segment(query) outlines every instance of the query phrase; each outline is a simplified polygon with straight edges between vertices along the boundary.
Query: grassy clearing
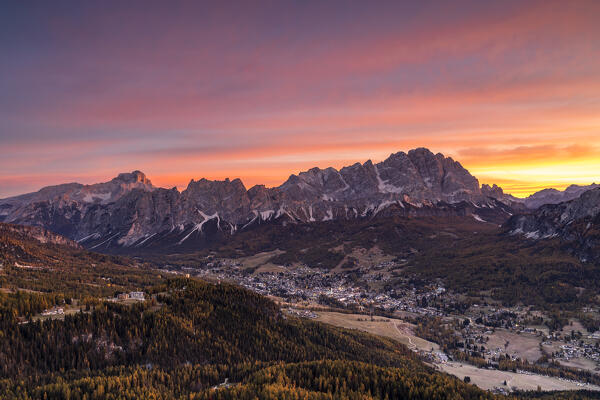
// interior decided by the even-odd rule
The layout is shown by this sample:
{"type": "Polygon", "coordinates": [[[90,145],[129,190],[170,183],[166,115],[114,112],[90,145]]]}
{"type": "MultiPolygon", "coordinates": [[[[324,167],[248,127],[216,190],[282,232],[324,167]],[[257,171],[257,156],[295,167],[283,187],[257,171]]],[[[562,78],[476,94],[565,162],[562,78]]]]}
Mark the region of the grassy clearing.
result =
{"type": "Polygon", "coordinates": [[[503,387],[507,389],[515,388],[526,391],[533,390],[537,390],[538,386],[544,391],[565,390],[581,390],[583,389],[600,391],[600,387],[588,384],[581,384],[557,378],[539,375],[527,374],[522,374],[496,370],[480,369],[471,365],[453,362],[437,365],[438,368],[443,371],[462,379],[466,376],[470,377],[472,383],[483,389],[492,389],[495,387],[503,387]],[[506,380],[507,386],[503,385],[506,380]]]}
{"type": "Polygon", "coordinates": [[[497,329],[492,335],[486,335],[489,339],[485,346],[489,349],[494,349],[498,348],[505,349],[505,345],[508,341],[508,345],[505,350],[509,354],[514,354],[523,359],[526,359],[530,362],[535,362],[543,355],[539,348],[539,344],[541,343],[541,337],[531,334],[524,333],[518,334],[504,330],[497,329]]]}
{"type": "Polygon", "coordinates": [[[413,325],[398,319],[377,317],[372,321],[368,315],[354,314],[348,314],[333,312],[318,312],[319,317],[315,320],[335,326],[358,330],[394,339],[406,345],[411,348],[425,351],[440,350],[437,344],[430,342],[418,337],[413,334],[413,325]]]}

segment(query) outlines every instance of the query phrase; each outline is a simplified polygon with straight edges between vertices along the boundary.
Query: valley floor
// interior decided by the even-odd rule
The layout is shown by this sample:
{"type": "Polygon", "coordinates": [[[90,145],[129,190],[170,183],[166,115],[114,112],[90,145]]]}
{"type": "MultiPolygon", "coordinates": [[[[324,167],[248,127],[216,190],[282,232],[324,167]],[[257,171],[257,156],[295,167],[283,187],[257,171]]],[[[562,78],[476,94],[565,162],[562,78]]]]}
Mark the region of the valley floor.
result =
{"type": "Polygon", "coordinates": [[[515,389],[526,391],[536,390],[539,388],[545,391],[584,390],[582,389],[600,391],[600,387],[592,384],[577,382],[559,378],[527,373],[519,373],[489,369],[478,368],[472,365],[458,362],[435,363],[438,369],[462,379],[466,376],[470,377],[472,383],[483,389],[490,390],[497,388],[515,389]],[[507,385],[503,386],[505,380],[507,385]]]}
{"type": "Polygon", "coordinates": [[[526,372],[512,372],[493,369],[483,369],[466,363],[447,361],[436,344],[415,336],[412,331],[413,325],[399,319],[381,317],[377,316],[372,318],[368,315],[356,314],[349,314],[334,312],[317,312],[316,320],[336,326],[363,331],[397,340],[415,351],[434,354],[432,365],[437,369],[462,379],[466,376],[470,377],[472,383],[485,390],[494,390],[505,391],[518,390],[527,391],[540,389],[546,391],[579,390],[583,389],[600,391],[600,386],[526,372]]]}

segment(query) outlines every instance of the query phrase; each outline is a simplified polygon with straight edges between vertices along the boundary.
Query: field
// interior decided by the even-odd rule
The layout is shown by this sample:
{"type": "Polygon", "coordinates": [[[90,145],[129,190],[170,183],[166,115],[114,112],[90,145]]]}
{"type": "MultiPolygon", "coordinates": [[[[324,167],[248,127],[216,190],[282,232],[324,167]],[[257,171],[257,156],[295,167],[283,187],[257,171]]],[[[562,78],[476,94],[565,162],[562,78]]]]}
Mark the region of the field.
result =
{"type": "MultiPolygon", "coordinates": [[[[376,245],[368,249],[361,247],[354,247],[351,252],[344,257],[332,271],[333,272],[344,272],[344,270],[349,270],[368,267],[371,268],[376,266],[382,263],[392,261],[395,257],[384,253],[379,247],[376,245]],[[353,259],[355,266],[350,268],[345,268],[349,259],[353,259]]],[[[344,252],[344,246],[341,245],[329,250],[336,252],[344,252]]]]}
{"type": "Polygon", "coordinates": [[[506,348],[507,353],[516,355],[521,358],[526,359],[530,362],[536,362],[542,355],[539,346],[541,339],[533,334],[524,333],[518,334],[506,331],[507,330],[496,330],[496,332],[490,335],[486,335],[490,340],[486,343],[486,347],[491,350],[498,348],[505,349],[505,345],[508,341],[508,345],[506,348]]]}
{"type": "Polygon", "coordinates": [[[600,387],[588,384],[583,384],[552,377],[530,374],[522,374],[496,370],[480,369],[471,365],[453,362],[435,365],[441,370],[462,379],[466,376],[470,377],[472,383],[483,389],[492,389],[495,387],[502,387],[507,389],[516,388],[520,390],[537,390],[538,386],[543,390],[547,391],[558,390],[600,390],[600,387]],[[503,385],[504,381],[508,382],[506,386],[503,385]]]}
{"type": "Polygon", "coordinates": [[[285,252],[277,249],[275,250],[266,252],[262,252],[251,256],[234,259],[233,261],[237,262],[242,264],[243,268],[252,270],[256,272],[279,272],[285,270],[285,268],[274,264],[268,261],[273,257],[284,253],[285,252]]]}
{"type": "MultiPolygon", "coordinates": [[[[537,390],[538,386],[543,390],[600,390],[598,386],[574,382],[552,377],[530,374],[523,374],[496,370],[480,369],[472,365],[455,362],[435,363],[436,368],[462,379],[466,376],[470,377],[472,383],[483,389],[492,389],[496,387],[503,387],[509,390],[513,388],[521,390],[537,390]],[[507,386],[503,385],[506,380],[507,386]]],[[[351,329],[355,329],[394,339],[406,345],[410,348],[424,351],[439,350],[439,345],[415,336],[412,331],[413,325],[398,319],[375,317],[372,322],[368,315],[352,314],[346,314],[334,312],[318,312],[318,321],[337,326],[351,329]]],[[[490,342],[495,347],[503,347],[507,339],[510,343],[508,348],[528,358],[537,358],[539,339],[532,335],[519,335],[504,331],[497,331],[494,335],[490,335],[490,342]]]]}
{"type": "Polygon", "coordinates": [[[436,344],[415,336],[412,331],[413,325],[398,319],[377,317],[372,321],[368,315],[352,314],[348,314],[333,312],[317,312],[319,317],[315,320],[332,325],[351,329],[355,329],[394,339],[406,345],[410,348],[425,351],[439,351],[439,346],[436,344]]]}
{"type": "Polygon", "coordinates": [[[592,360],[585,358],[573,358],[568,361],[562,360],[559,361],[560,364],[568,367],[577,368],[584,370],[587,370],[591,372],[595,372],[597,367],[596,363],[592,360]]]}
{"type": "Polygon", "coordinates": [[[562,327],[561,332],[563,335],[568,334],[572,331],[577,332],[583,333],[587,333],[587,329],[583,326],[581,322],[575,319],[571,319],[570,321],[569,319],[569,324],[562,327]]]}

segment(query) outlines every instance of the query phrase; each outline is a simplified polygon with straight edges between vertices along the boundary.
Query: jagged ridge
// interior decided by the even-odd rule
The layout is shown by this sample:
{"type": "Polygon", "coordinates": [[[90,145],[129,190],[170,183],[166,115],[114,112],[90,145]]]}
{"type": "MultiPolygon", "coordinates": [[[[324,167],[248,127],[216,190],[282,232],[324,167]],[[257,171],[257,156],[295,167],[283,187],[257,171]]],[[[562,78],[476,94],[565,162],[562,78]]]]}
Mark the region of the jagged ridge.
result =
{"type": "Polygon", "coordinates": [[[570,201],[557,204],[545,204],[529,214],[515,215],[506,222],[505,228],[509,234],[516,235],[520,234],[530,239],[543,239],[560,238],[565,244],[565,248],[576,255],[583,261],[600,261],[600,188],[585,191],[579,198],[570,201]]]}
{"type": "Polygon", "coordinates": [[[593,183],[590,185],[586,185],[582,186],[578,185],[571,185],[563,191],[551,188],[541,190],[523,199],[524,203],[527,208],[534,209],[546,204],[556,204],[578,198],[585,192],[592,189],[600,187],[598,184],[593,183]]]}
{"type": "Polygon", "coordinates": [[[498,186],[479,185],[478,181],[458,162],[420,147],[407,153],[399,152],[376,164],[369,161],[352,165],[339,170],[314,168],[289,177],[281,186],[272,189],[259,185],[247,190],[240,179],[217,181],[192,179],[185,190],[156,188],[140,171],[120,175],[111,181],[94,185],[68,184],[44,188],[38,192],[15,197],[0,201],[0,217],[8,222],[41,226],[69,237],[93,249],[106,249],[110,247],[146,247],[161,241],[183,248],[189,245],[197,247],[227,236],[257,223],[276,220],[282,223],[295,222],[311,222],[366,217],[393,211],[407,216],[456,215],[471,215],[478,220],[502,223],[511,213],[511,206],[519,205],[498,186]]]}

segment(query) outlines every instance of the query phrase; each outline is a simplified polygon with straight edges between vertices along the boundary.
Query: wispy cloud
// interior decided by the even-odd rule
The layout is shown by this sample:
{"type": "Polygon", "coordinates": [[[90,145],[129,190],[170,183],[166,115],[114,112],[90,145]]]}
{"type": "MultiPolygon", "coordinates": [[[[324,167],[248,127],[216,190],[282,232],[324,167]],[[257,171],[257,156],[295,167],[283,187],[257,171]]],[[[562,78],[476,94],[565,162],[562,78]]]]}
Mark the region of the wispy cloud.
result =
{"type": "Polygon", "coordinates": [[[366,3],[344,4],[333,2],[269,2],[215,7],[199,2],[182,2],[176,7],[159,2],[117,3],[113,7],[81,2],[27,5],[3,5],[0,14],[0,35],[13,39],[0,42],[0,143],[2,147],[0,197],[23,192],[44,184],[59,183],[70,177],[87,182],[125,170],[142,169],[163,186],[184,186],[191,177],[221,178],[239,176],[249,185],[257,183],[279,184],[291,173],[314,165],[338,167],[350,161],[385,158],[389,153],[423,145],[453,156],[487,183],[504,182],[507,190],[523,193],[534,187],[563,184],[565,179],[584,183],[597,166],[600,131],[600,48],[599,1],[510,1],[499,3],[472,1],[418,3],[392,2],[374,7],[366,3]]]}

